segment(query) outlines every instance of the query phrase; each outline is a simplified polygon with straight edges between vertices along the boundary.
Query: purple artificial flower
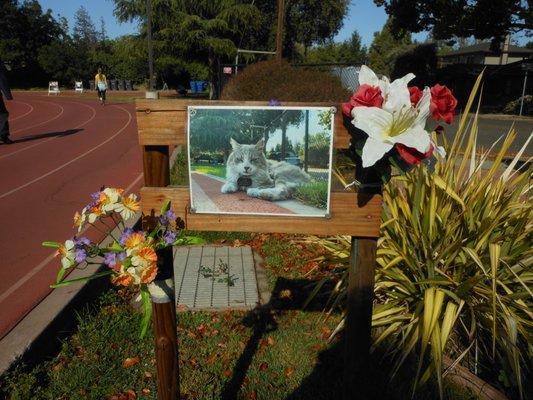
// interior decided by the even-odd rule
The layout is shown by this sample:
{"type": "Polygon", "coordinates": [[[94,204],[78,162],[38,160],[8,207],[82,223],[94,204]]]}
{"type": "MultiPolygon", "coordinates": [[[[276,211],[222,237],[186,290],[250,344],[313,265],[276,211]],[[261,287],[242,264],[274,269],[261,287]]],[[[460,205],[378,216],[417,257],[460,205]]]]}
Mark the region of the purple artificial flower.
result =
{"type": "Polygon", "coordinates": [[[96,192],[95,192],[91,194],[90,193],[91,200],[92,198],[93,202],[95,202],[99,201],[100,197],[100,191],[96,192]]]}
{"type": "Polygon", "coordinates": [[[270,101],[269,99],[268,106],[280,106],[281,104],[281,102],[279,100],[275,99],[271,99],[270,101]]]}
{"type": "Polygon", "coordinates": [[[134,232],[133,229],[129,228],[125,228],[119,239],[119,243],[120,245],[124,245],[128,237],[134,232]]]}
{"type": "Polygon", "coordinates": [[[77,263],[81,263],[85,261],[87,257],[86,251],[82,249],[77,249],[76,251],[75,260],[77,263]]]}
{"type": "Polygon", "coordinates": [[[107,252],[109,253],[105,253],[104,258],[104,262],[108,267],[113,268],[116,264],[116,253],[112,252],[107,252]]]}
{"type": "Polygon", "coordinates": [[[170,245],[171,244],[175,241],[177,236],[176,232],[172,231],[168,231],[164,234],[163,238],[166,244],[170,245]]]}
{"type": "Polygon", "coordinates": [[[89,246],[91,243],[89,239],[85,237],[74,237],[73,239],[75,247],[78,249],[80,249],[86,246],[89,246]]]}
{"type": "Polygon", "coordinates": [[[168,225],[170,221],[172,221],[176,219],[176,214],[171,210],[169,210],[159,217],[159,221],[161,225],[165,226],[168,225]]]}
{"type": "Polygon", "coordinates": [[[124,261],[127,257],[127,256],[126,252],[122,252],[118,253],[117,257],[120,262],[124,261]]]}

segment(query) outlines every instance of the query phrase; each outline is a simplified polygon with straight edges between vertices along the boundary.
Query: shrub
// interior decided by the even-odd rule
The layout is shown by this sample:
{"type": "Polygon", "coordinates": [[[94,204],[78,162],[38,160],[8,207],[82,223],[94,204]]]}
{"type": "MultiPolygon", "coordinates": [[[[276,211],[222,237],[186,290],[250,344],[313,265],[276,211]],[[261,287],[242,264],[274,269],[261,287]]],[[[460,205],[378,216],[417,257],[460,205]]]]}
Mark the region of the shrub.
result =
{"type": "MultiPolygon", "coordinates": [[[[504,107],[503,112],[506,114],[519,114],[520,110],[521,102],[522,97],[517,99],[510,102],[504,107]]],[[[522,115],[533,115],[533,96],[531,95],[524,96],[524,101],[523,106],[522,115]]]]}
{"type": "MultiPolygon", "coordinates": [[[[384,207],[381,234],[379,241],[375,291],[377,303],[374,307],[372,323],[376,330],[374,346],[386,343],[398,369],[408,355],[416,355],[419,361],[416,381],[421,385],[433,376],[442,388],[442,378],[448,373],[443,369],[445,355],[478,371],[484,378],[502,386],[516,398],[525,398],[524,387],[528,359],[531,355],[532,297],[531,291],[533,256],[533,201],[529,179],[532,170],[519,171],[513,170],[528,142],[505,169],[502,163],[516,135],[513,129],[505,138],[492,163],[485,162],[492,148],[482,154],[476,147],[477,119],[472,120],[470,133],[465,130],[469,109],[475,96],[474,90],[445,161],[436,164],[434,173],[430,173],[424,164],[404,176],[400,176],[385,186],[383,196],[384,207]]],[[[337,261],[348,262],[350,238],[318,239],[337,261]]],[[[336,305],[346,297],[346,271],[332,296],[336,305]]]]}
{"type": "Polygon", "coordinates": [[[321,102],[341,102],[350,97],[351,93],[343,87],[339,79],[324,71],[293,67],[286,62],[278,63],[275,59],[250,65],[242,72],[235,77],[225,86],[221,95],[222,100],[267,100],[275,99],[281,101],[321,102]]]}

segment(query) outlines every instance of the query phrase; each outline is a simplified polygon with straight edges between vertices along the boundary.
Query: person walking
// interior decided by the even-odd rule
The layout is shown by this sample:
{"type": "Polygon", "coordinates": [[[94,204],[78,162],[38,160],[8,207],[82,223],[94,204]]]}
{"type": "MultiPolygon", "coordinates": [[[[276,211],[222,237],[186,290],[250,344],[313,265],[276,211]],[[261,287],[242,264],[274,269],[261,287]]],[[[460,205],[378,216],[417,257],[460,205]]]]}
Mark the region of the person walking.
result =
{"type": "Polygon", "coordinates": [[[0,143],[9,144],[14,143],[9,137],[9,125],[8,121],[9,113],[5,105],[3,98],[5,96],[8,101],[13,99],[12,95],[7,79],[6,74],[6,70],[3,62],[0,59],[0,143]]]}
{"type": "Polygon", "coordinates": [[[105,105],[106,97],[107,83],[106,76],[102,73],[102,69],[98,67],[97,73],[95,76],[95,83],[98,94],[98,96],[100,100],[102,105],[105,105]]]}

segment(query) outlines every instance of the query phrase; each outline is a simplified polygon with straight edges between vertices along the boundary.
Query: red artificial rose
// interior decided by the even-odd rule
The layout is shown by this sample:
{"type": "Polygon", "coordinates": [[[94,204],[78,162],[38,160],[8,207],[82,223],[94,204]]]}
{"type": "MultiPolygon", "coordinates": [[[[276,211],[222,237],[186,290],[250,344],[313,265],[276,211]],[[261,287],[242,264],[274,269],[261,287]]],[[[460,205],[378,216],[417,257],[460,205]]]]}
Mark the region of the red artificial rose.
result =
{"type": "Polygon", "coordinates": [[[408,87],[410,96],[410,99],[412,106],[416,106],[420,100],[423,94],[423,91],[419,88],[416,86],[410,86],[412,87],[408,87]]]}
{"type": "Polygon", "coordinates": [[[411,148],[399,143],[398,142],[395,146],[396,149],[401,158],[406,162],[411,165],[418,165],[424,160],[429,158],[433,154],[434,148],[433,144],[430,144],[430,147],[428,151],[424,153],[422,153],[413,148],[411,148]]]}
{"type": "Polygon", "coordinates": [[[351,97],[349,103],[343,103],[342,108],[343,112],[346,116],[351,117],[351,112],[354,107],[358,107],[362,106],[367,107],[381,107],[384,100],[381,94],[380,88],[376,86],[372,86],[367,84],[362,84],[358,89],[351,97]]]}
{"type": "Polygon", "coordinates": [[[453,95],[451,91],[445,86],[439,85],[441,84],[437,84],[431,88],[431,98],[430,109],[432,113],[433,118],[437,121],[442,120],[448,124],[449,124],[453,121],[455,114],[455,109],[457,105],[457,99],[453,95]]]}

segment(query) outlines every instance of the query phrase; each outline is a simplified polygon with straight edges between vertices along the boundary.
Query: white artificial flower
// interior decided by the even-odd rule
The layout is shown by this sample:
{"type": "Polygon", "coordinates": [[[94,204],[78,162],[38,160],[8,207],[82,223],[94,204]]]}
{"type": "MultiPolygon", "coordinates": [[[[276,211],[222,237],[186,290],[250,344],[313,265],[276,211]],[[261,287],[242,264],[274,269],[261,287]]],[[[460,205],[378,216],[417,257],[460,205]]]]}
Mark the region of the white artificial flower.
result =
{"type": "Polygon", "coordinates": [[[430,102],[431,96],[429,88],[425,87],[422,98],[416,106],[411,105],[407,84],[412,77],[408,75],[402,78],[394,81],[388,86],[383,108],[371,107],[356,107],[352,108],[353,125],[367,133],[368,137],[363,148],[362,157],[363,167],[369,167],[373,165],[379,160],[398,143],[417,150],[422,153],[428,152],[430,145],[430,134],[425,130],[426,120],[430,112],[430,102]]]}
{"type": "Polygon", "coordinates": [[[58,253],[61,257],[61,263],[63,269],[67,269],[76,264],[75,260],[76,254],[74,241],[70,240],[66,240],[64,245],[60,245],[59,250],[58,248],[58,253]]]}
{"type": "Polygon", "coordinates": [[[131,194],[127,197],[123,197],[121,202],[117,203],[114,209],[116,212],[120,214],[122,219],[126,221],[133,217],[140,208],[139,202],[137,201],[137,197],[135,194],[131,194]]]}
{"type": "Polygon", "coordinates": [[[122,191],[118,189],[114,188],[106,188],[101,192],[104,193],[106,197],[104,201],[103,202],[102,207],[103,211],[107,213],[110,212],[114,211],[118,205],[120,200],[122,191]]]}

